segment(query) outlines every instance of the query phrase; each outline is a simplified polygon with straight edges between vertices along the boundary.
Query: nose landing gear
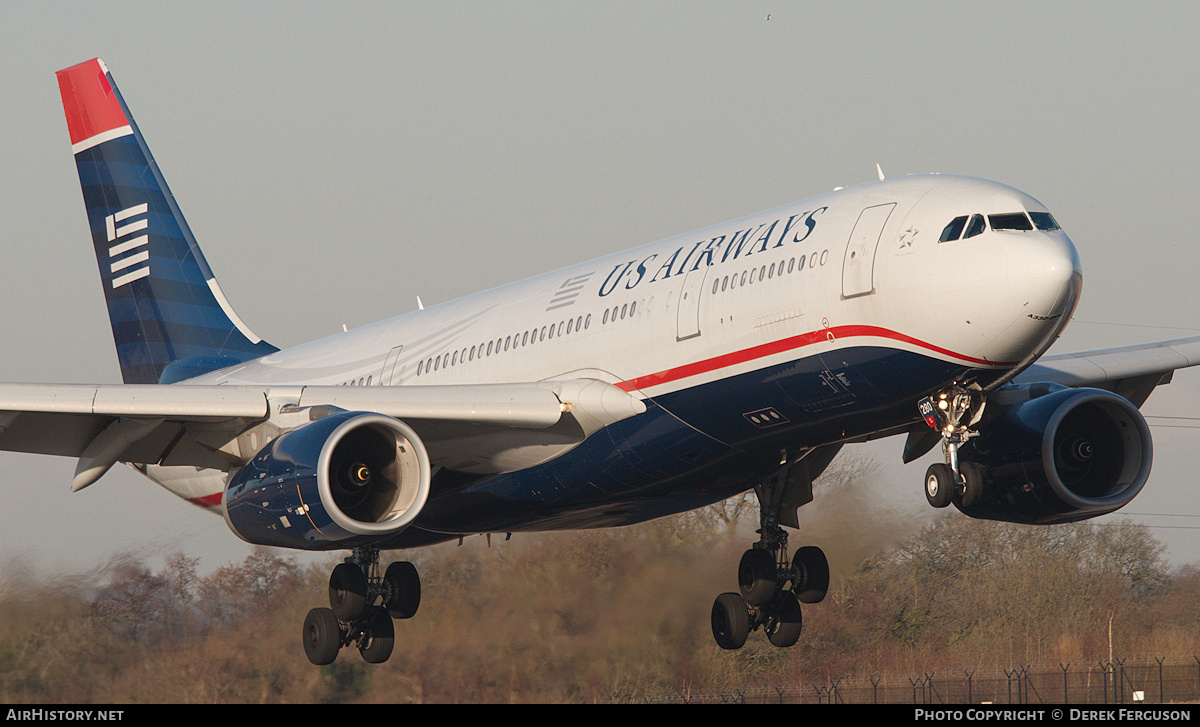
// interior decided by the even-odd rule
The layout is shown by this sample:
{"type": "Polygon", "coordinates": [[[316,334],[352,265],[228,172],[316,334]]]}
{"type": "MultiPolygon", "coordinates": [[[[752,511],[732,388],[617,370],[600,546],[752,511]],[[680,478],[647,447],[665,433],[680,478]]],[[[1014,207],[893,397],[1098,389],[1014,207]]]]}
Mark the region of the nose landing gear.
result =
{"type": "Polygon", "coordinates": [[[981,467],[972,463],[961,463],[958,456],[959,448],[979,433],[971,428],[981,417],[985,402],[981,391],[954,386],[933,396],[927,397],[919,402],[918,409],[928,426],[940,433],[945,462],[932,464],[926,471],[924,487],[926,498],[930,505],[941,509],[953,503],[969,506],[981,499],[984,475],[981,467]]]}
{"type": "Polygon", "coordinates": [[[353,555],[334,568],[329,581],[329,608],[313,608],[306,616],[302,631],[302,641],[307,657],[315,666],[333,663],[341,648],[356,644],[364,661],[371,663],[383,663],[390,657],[394,644],[394,619],[410,618],[416,613],[420,600],[420,579],[415,567],[408,562],[393,562],[379,577],[378,548],[354,548],[353,555]]]}

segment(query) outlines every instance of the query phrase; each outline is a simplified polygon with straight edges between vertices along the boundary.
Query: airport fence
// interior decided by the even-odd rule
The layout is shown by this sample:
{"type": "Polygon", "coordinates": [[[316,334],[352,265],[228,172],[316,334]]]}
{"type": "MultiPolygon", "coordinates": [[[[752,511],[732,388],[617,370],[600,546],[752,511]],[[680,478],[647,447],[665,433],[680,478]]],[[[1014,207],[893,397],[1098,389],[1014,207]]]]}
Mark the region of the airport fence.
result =
{"type": "Polygon", "coordinates": [[[972,670],[930,671],[896,677],[850,678],[776,685],[753,685],[721,692],[694,692],[689,690],[648,700],[657,703],[824,704],[992,704],[1021,705],[1048,704],[1099,704],[1136,706],[1200,701],[1200,657],[1193,656],[1190,661],[1185,658],[1165,657],[1126,658],[1088,664],[1024,665],[993,671],[972,670]]]}

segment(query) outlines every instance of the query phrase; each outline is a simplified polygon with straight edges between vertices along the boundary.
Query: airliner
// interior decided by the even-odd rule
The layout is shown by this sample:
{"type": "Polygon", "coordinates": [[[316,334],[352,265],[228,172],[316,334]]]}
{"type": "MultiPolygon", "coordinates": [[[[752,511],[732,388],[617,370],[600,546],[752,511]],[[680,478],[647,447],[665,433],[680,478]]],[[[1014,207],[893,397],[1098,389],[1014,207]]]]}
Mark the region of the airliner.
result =
{"type": "Polygon", "coordinates": [[[1200,337],[1059,356],[1044,355],[1066,326],[1081,295],[1082,271],[1076,248],[1047,208],[1028,194],[996,182],[942,173],[877,179],[607,256],[280,351],[245,325],[219,286],[105,64],[96,58],[56,73],[123,380],[119,385],[0,384],[0,449],[77,458],[72,490],[89,487],[119,462],[224,520],[236,536],[255,545],[347,553],[329,576],[329,605],[311,609],[301,629],[304,651],[313,664],[329,664],[351,646],[370,664],[387,661],[394,647],[394,620],[414,617],[420,602],[420,576],[410,561],[381,562],[379,555],[479,534],[616,527],[691,510],[753,490],[759,503],[759,540],[749,545],[737,569],[738,590],[716,596],[710,622],[718,646],[737,650],[760,628],[772,645],[790,648],[802,632],[801,604],[821,602],[831,581],[828,561],[812,544],[789,551],[789,531],[799,529],[797,510],[813,500],[812,484],[844,445],[901,434],[906,464],[941,446],[943,456],[920,482],[932,507],[954,506],[969,517],[1033,524],[1065,523],[1113,512],[1135,498],[1150,476],[1153,440],[1138,407],[1179,368],[1200,364],[1200,337]]]}

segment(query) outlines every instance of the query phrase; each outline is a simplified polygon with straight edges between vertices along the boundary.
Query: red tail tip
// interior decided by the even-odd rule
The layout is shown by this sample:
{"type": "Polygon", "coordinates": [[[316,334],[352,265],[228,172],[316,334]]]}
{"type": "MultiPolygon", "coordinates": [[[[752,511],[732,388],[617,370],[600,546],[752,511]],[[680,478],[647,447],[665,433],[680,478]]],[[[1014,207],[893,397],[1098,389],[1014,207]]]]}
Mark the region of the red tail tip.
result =
{"type": "Polygon", "coordinates": [[[129,125],[108,77],[108,71],[102,60],[96,58],[56,72],[71,140],[73,146],[104,133],[129,125]]]}

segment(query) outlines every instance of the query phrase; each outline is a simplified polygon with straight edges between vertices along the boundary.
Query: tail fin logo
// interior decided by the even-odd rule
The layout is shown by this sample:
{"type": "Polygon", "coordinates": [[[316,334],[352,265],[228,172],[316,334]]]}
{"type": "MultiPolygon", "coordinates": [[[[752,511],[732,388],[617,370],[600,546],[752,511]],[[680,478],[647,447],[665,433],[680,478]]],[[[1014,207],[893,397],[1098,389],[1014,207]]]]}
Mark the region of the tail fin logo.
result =
{"type": "Polygon", "coordinates": [[[150,274],[148,243],[148,220],[145,216],[148,211],[148,204],[144,203],[129,207],[105,218],[107,238],[111,245],[108,250],[111,273],[115,276],[111,281],[112,288],[116,289],[150,274]]]}

